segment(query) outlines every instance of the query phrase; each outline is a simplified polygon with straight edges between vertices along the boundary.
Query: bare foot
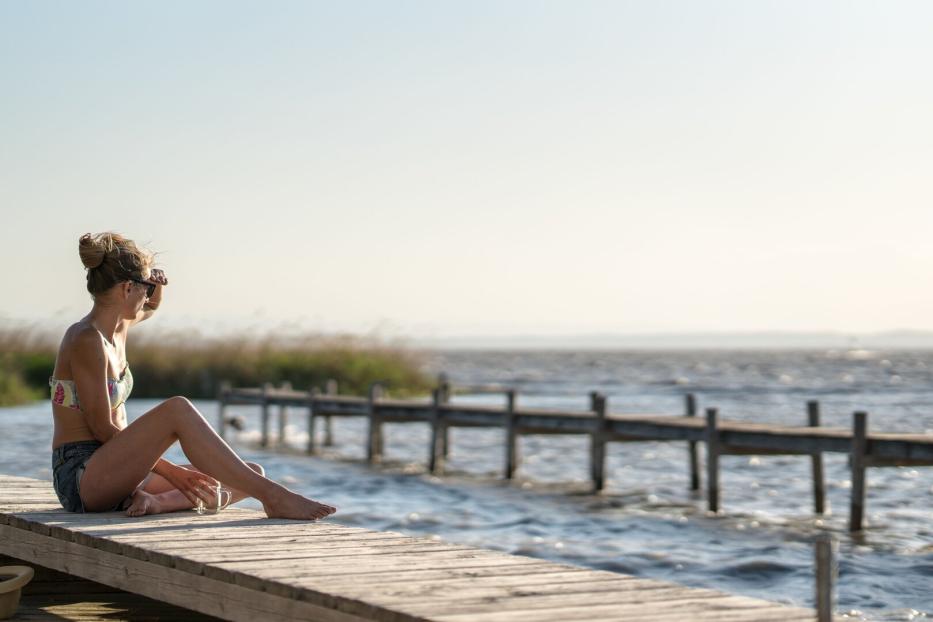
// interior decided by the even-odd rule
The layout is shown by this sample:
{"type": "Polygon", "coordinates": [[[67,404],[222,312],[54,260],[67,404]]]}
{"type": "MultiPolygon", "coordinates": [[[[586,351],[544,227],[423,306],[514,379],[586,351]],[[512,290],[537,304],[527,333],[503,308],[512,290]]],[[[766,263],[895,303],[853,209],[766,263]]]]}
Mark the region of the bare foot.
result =
{"type": "Polygon", "coordinates": [[[281,487],[281,490],[262,505],[269,518],[281,518],[303,520],[315,520],[323,518],[336,512],[336,508],[317,502],[281,487]]]}
{"type": "Polygon", "coordinates": [[[132,517],[136,517],[148,514],[155,514],[162,513],[163,511],[157,497],[140,489],[135,491],[132,497],[132,502],[126,510],[126,514],[132,517]]]}

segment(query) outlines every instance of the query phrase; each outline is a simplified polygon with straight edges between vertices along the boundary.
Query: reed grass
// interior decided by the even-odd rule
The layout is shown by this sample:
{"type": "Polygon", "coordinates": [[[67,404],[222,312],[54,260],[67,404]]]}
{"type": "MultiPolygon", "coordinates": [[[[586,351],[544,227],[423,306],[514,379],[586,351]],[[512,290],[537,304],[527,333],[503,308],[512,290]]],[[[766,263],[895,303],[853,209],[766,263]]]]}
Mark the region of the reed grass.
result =
{"type": "MultiPolygon", "coordinates": [[[[194,399],[216,398],[221,382],[228,381],[235,386],[259,386],[268,381],[278,385],[287,381],[296,389],[322,388],[329,378],[336,380],[341,394],[364,395],[372,382],[383,382],[390,393],[402,397],[427,392],[432,380],[422,371],[423,361],[418,353],[399,344],[353,335],[329,336],[314,334],[282,335],[229,335],[218,337],[202,337],[191,331],[133,334],[128,345],[128,358],[134,377],[133,397],[158,398],[181,395],[194,399]]],[[[57,338],[36,329],[0,326],[0,406],[22,403],[47,396],[48,379],[53,370],[58,346],[57,338]]]]}

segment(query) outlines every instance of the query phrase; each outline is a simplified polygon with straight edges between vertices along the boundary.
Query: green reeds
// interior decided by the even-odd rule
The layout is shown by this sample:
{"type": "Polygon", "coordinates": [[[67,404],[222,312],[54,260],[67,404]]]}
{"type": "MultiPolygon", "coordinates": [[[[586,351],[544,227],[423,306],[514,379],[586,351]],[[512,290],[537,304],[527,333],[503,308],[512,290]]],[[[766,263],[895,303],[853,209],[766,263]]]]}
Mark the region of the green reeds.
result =
{"type": "MultiPolygon", "coordinates": [[[[235,386],[260,386],[267,381],[277,385],[288,381],[294,389],[304,390],[323,386],[330,379],[337,380],[341,394],[364,394],[372,382],[381,381],[392,395],[406,396],[429,391],[431,381],[422,370],[422,362],[416,353],[401,346],[363,337],[345,336],[298,335],[201,337],[187,332],[132,334],[128,347],[128,359],[134,375],[133,397],[157,398],[181,395],[194,399],[215,398],[221,382],[228,381],[235,386]]],[[[35,330],[0,327],[0,406],[21,403],[45,397],[58,345],[53,337],[35,330]]]]}

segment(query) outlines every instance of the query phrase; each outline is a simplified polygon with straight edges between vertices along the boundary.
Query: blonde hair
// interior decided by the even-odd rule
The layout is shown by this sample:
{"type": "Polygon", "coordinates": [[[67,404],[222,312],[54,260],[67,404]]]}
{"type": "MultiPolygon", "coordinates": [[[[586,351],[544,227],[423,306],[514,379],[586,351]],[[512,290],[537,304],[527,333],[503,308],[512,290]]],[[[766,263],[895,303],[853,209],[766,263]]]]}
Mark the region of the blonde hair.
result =
{"type": "Polygon", "coordinates": [[[133,241],[113,232],[107,232],[94,235],[87,233],[79,238],[79,253],[81,260],[87,271],[87,289],[92,296],[96,296],[106,291],[118,283],[133,279],[143,280],[148,277],[153,261],[153,254],[147,250],[139,248],[133,241]]]}

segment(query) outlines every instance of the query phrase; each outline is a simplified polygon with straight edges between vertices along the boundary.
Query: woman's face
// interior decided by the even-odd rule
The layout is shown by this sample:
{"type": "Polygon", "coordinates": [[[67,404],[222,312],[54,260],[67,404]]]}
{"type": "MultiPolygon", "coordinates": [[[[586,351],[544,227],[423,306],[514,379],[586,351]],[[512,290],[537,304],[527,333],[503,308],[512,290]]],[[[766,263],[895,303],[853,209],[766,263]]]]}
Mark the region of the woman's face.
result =
{"type": "Polygon", "coordinates": [[[146,284],[133,281],[128,281],[119,285],[123,288],[125,319],[134,319],[148,300],[147,292],[148,288],[146,284]]]}

